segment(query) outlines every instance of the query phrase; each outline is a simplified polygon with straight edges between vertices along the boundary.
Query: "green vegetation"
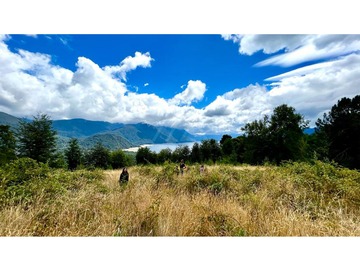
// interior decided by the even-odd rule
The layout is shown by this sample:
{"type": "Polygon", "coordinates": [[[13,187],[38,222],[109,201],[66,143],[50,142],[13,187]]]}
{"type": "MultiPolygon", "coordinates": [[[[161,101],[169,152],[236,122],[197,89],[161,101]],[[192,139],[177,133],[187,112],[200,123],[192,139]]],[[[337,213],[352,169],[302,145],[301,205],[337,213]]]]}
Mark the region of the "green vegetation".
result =
{"type": "Polygon", "coordinates": [[[129,169],[130,179],[128,185],[120,187],[118,181],[120,170],[101,171],[52,169],[48,165],[23,157],[8,164],[0,169],[0,236],[7,236],[360,236],[360,172],[317,161],[310,163],[299,162],[285,163],[280,166],[244,166],[222,165],[206,166],[206,171],[200,174],[198,165],[191,165],[182,177],[173,168],[177,165],[169,162],[162,166],[134,166],[129,169]]]}
{"type": "Polygon", "coordinates": [[[16,155],[15,151],[16,147],[16,140],[14,135],[9,126],[4,125],[0,125],[0,166],[5,164],[10,161],[16,158],[16,155]]]}
{"type": "Polygon", "coordinates": [[[48,115],[37,115],[32,122],[20,121],[19,127],[17,131],[18,147],[17,151],[19,152],[19,157],[28,157],[33,159],[39,162],[50,162],[54,157],[54,153],[56,149],[56,132],[52,128],[52,122],[48,115]]]}
{"type": "Polygon", "coordinates": [[[73,170],[77,168],[81,163],[81,150],[77,139],[71,139],[69,142],[68,147],[65,151],[65,155],[67,160],[69,170],[73,170]]]}
{"type": "Polygon", "coordinates": [[[345,167],[360,169],[360,96],[358,95],[351,99],[345,98],[340,99],[337,104],[333,106],[330,112],[324,115],[322,120],[317,120],[316,139],[313,144],[314,150],[320,153],[321,157],[330,159],[328,160],[333,160],[345,167]]]}

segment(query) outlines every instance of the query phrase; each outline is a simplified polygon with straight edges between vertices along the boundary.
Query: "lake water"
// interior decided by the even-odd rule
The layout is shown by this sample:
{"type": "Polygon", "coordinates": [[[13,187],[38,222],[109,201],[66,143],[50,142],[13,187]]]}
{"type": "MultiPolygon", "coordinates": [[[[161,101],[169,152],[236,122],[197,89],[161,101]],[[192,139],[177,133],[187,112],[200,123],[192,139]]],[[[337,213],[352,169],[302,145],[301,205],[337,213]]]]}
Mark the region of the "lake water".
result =
{"type": "MultiPolygon", "coordinates": [[[[193,144],[196,142],[188,142],[184,143],[172,143],[154,144],[146,144],[142,145],[139,147],[134,147],[126,149],[123,149],[124,151],[137,152],[140,147],[148,147],[150,150],[155,152],[158,153],[163,149],[169,148],[170,149],[173,151],[179,146],[188,146],[190,149],[191,151],[193,144]]],[[[199,142],[198,142],[199,144],[201,143],[199,142]]]]}

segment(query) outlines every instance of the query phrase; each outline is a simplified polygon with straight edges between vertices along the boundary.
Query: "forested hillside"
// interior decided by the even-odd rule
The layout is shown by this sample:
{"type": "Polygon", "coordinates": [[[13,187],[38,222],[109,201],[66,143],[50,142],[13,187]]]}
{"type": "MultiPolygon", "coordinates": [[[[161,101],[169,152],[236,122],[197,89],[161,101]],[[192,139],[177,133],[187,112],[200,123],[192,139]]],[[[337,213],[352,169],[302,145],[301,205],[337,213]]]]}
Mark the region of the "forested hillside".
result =
{"type": "MultiPolygon", "coordinates": [[[[134,124],[111,123],[102,121],[91,121],[83,119],[72,119],[68,120],[52,120],[52,128],[57,132],[57,148],[62,151],[65,149],[67,144],[71,138],[77,138],[80,145],[83,149],[90,149],[100,142],[110,150],[124,149],[143,144],[166,143],[177,143],[194,141],[199,139],[199,137],[194,136],[184,130],[167,127],[159,126],[158,127],[142,123],[134,124]]],[[[20,119],[4,113],[0,113],[0,125],[9,125],[13,131],[18,128],[20,121],[32,121],[28,119],[20,119]]]]}

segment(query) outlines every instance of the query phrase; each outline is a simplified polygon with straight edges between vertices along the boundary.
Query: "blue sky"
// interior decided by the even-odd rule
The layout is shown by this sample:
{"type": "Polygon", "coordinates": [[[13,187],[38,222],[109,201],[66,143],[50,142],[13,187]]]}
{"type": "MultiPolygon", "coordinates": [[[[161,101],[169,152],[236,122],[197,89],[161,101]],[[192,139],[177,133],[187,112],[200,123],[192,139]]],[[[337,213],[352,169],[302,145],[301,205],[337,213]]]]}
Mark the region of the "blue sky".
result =
{"type": "Polygon", "coordinates": [[[194,107],[201,108],[207,105],[219,95],[240,87],[245,87],[254,82],[262,83],[267,78],[288,70],[288,68],[273,66],[259,68],[253,66],[268,57],[262,53],[256,53],[250,57],[239,53],[237,44],[224,40],[221,35],[195,35],[166,35],[37,35],[36,37],[20,35],[11,35],[6,43],[11,51],[15,53],[20,49],[50,55],[52,65],[57,65],[75,72],[78,56],[86,57],[101,67],[118,65],[124,59],[129,56],[134,56],[135,52],[145,53],[149,52],[151,56],[151,67],[143,68],[138,68],[134,71],[127,73],[126,83],[129,90],[139,93],[152,93],[169,100],[176,94],[181,92],[189,80],[199,80],[206,83],[207,89],[207,94],[204,98],[193,103],[194,107]]]}
{"type": "Polygon", "coordinates": [[[0,111],[20,117],[31,117],[39,112],[48,114],[53,119],[83,118],[93,120],[128,123],[144,122],[155,125],[162,125],[185,129],[191,133],[208,134],[241,133],[241,128],[247,123],[271,113],[276,106],[286,103],[310,121],[311,126],[342,97],[352,97],[359,94],[360,72],[360,36],[356,27],[358,14],[351,1],[343,0],[341,5],[329,1],[324,14],[322,4],[302,2],[294,2],[295,10],[282,0],[268,1],[255,0],[240,6],[234,1],[220,3],[211,1],[205,3],[184,0],[167,5],[157,0],[151,2],[142,0],[124,1],[117,5],[108,0],[90,2],[86,5],[67,0],[51,5],[41,0],[6,3],[0,21],[0,111]]]}
{"type": "Polygon", "coordinates": [[[0,40],[0,111],[21,117],[31,117],[39,112],[48,114],[53,119],[83,118],[93,120],[128,123],[144,122],[155,125],[162,125],[185,129],[191,133],[202,134],[241,133],[241,126],[271,113],[275,107],[284,103],[293,107],[313,124],[343,96],[352,97],[359,93],[360,71],[360,35],[239,35],[201,34],[122,34],[14,35],[2,34],[0,40]]]}

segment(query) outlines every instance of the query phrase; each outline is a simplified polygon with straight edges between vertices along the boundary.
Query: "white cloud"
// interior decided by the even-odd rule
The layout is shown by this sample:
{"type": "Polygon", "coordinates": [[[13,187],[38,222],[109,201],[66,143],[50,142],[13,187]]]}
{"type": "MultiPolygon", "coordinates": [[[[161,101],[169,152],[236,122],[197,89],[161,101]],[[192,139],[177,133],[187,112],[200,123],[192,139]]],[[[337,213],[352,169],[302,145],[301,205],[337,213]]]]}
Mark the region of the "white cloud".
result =
{"type": "Polygon", "coordinates": [[[134,57],[130,56],[126,57],[118,66],[108,66],[104,67],[105,71],[110,74],[115,75],[119,74],[122,80],[126,81],[126,73],[132,70],[134,70],[138,67],[142,67],[144,68],[151,67],[151,61],[155,60],[151,57],[149,51],[144,54],[143,54],[139,52],[135,52],[135,56],[134,57]]]}
{"type": "MultiPolygon", "coordinates": [[[[322,117],[323,112],[327,111],[343,97],[352,97],[359,94],[360,76],[360,55],[355,53],[335,60],[298,69],[269,79],[270,80],[280,80],[270,84],[271,90],[269,94],[273,99],[279,102],[285,103],[295,108],[314,124],[315,120],[322,117]]],[[[273,104],[276,105],[275,101],[273,104]]]]}
{"type": "Polygon", "coordinates": [[[354,52],[360,51],[360,35],[244,35],[223,35],[224,40],[231,40],[234,42],[239,44],[239,53],[247,55],[251,55],[259,51],[261,51],[266,54],[272,54],[283,50],[284,52],[278,55],[269,58],[256,64],[256,66],[276,65],[280,66],[287,67],[310,61],[330,58],[348,54],[354,52]]]}
{"type": "Polygon", "coordinates": [[[197,81],[190,80],[185,90],[182,92],[176,95],[171,99],[170,98],[169,103],[177,105],[189,105],[194,102],[200,101],[203,99],[205,91],[206,91],[206,84],[200,81],[201,80],[195,80],[197,81]]]}
{"type": "Polygon", "coordinates": [[[328,61],[330,62],[325,62],[311,65],[296,69],[282,74],[271,77],[265,79],[265,81],[278,81],[285,78],[290,77],[296,76],[300,76],[308,74],[320,69],[326,68],[332,65],[333,64],[332,61],[328,61]]]}
{"type": "Polygon", "coordinates": [[[263,51],[265,54],[269,54],[274,53],[283,49],[286,51],[290,51],[293,50],[299,46],[299,44],[303,44],[309,37],[302,35],[228,35],[222,37],[226,40],[231,40],[236,43],[239,43],[239,53],[247,55],[251,55],[259,51],[263,51]]]}
{"type": "Polygon", "coordinates": [[[211,123],[211,129],[216,131],[217,133],[232,132],[240,132],[241,127],[246,123],[261,118],[266,114],[270,114],[273,108],[273,104],[269,93],[265,87],[257,84],[240,89],[236,89],[228,92],[218,97],[204,109],[204,115],[209,123],[211,123]]]}

